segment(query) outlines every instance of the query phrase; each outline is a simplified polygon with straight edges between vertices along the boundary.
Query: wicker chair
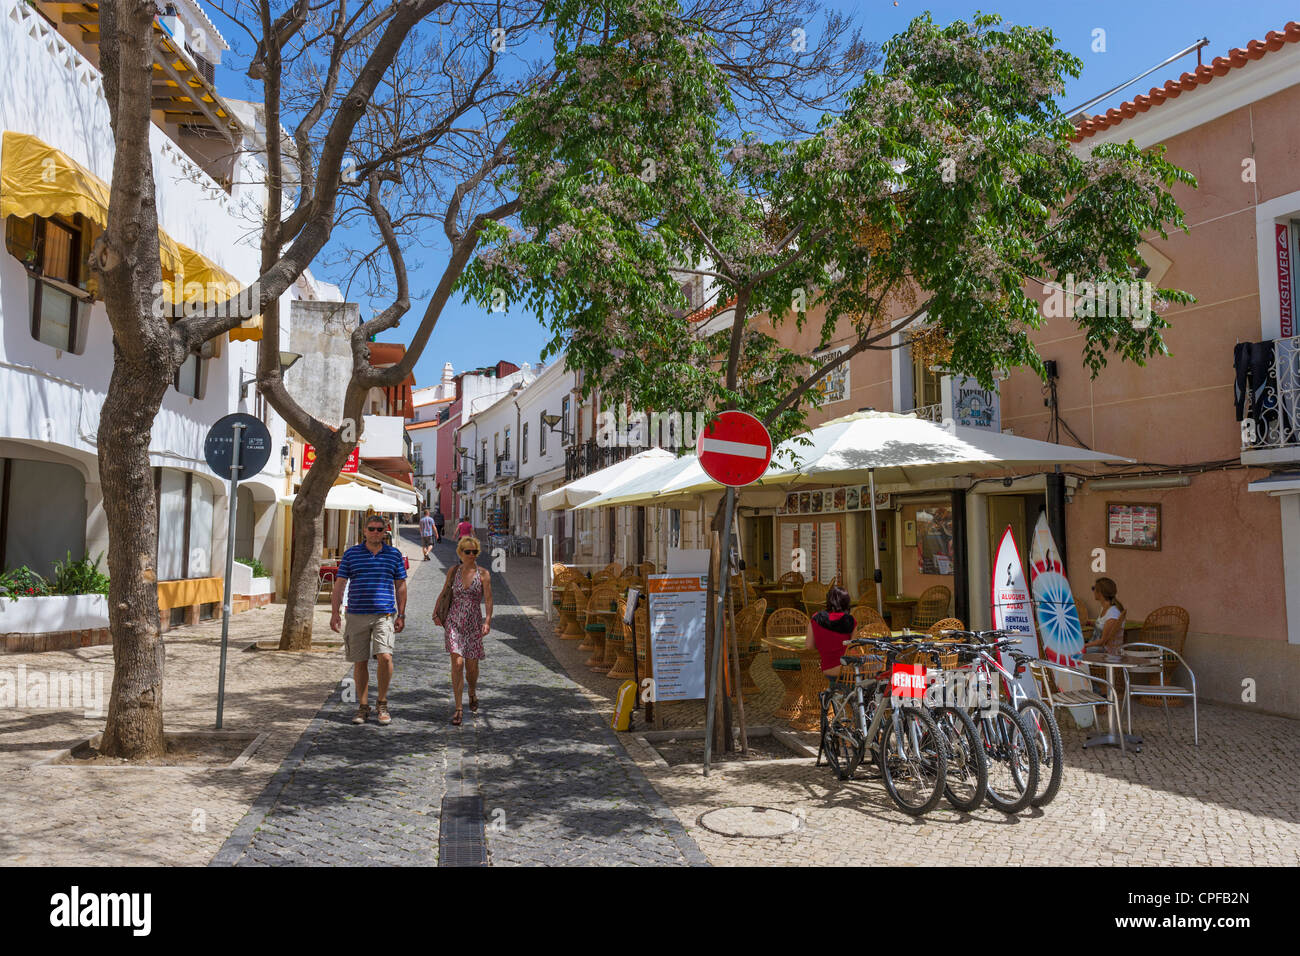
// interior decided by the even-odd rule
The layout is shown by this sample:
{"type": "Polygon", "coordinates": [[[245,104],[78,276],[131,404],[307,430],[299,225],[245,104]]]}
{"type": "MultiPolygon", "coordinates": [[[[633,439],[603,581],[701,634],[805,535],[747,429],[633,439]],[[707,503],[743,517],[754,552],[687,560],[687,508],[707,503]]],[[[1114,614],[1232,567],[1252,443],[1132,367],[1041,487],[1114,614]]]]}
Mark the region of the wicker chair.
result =
{"type": "Polygon", "coordinates": [[[608,675],[617,663],[627,639],[625,619],[627,608],[625,598],[619,597],[617,601],[618,614],[613,627],[606,630],[603,656],[599,661],[594,657],[588,662],[589,666],[608,675]]]}
{"type": "Polygon", "coordinates": [[[952,594],[951,590],[947,587],[942,585],[935,585],[925,590],[920,597],[912,622],[913,629],[927,629],[947,616],[952,594]]]}
{"type": "MultiPolygon", "coordinates": [[[[851,656],[862,655],[865,659],[864,663],[860,665],[863,669],[862,677],[875,678],[880,676],[885,664],[885,655],[871,648],[848,648],[855,653],[851,656]]],[[[852,639],[862,639],[867,638],[879,640],[887,640],[892,636],[889,627],[883,620],[877,621],[859,622],[855,628],[852,639]]]]}
{"type": "Polygon", "coordinates": [[[741,679],[741,693],[747,695],[757,693],[761,690],[750,674],[750,668],[762,648],[760,636],[767,603],[763,598],[752,601],[735,615],[735,623],[738,637],[731,637],[736,643],[741,679]]]}
{"type": "Polygon", "coordinates": [[[584,625],[589,600],[587,595],[581,588],[577,581],[571,583],[566,594],[566,605],[571,605],[570,618],[564,631],[559,635],[561,639],[583,641],[586,636],[584,625]]]}
{"type": "Polygon", "coordinates": [[[603,660],[605,636],[610,625],[610,617],[606,612],[617,601],[617,593],[611,585],[601,584],[593,588],[589,601],[585,626],[586,640],[579,645],[579,649],[594,652],[585,665],[590,666],[598,658],[603,660]]]}
{"type": "Polygon", "coordinates": [[[576,596],[581,593],[576,584],[571,577],[566,577],[566,582],[561,588],[558,598],[559,613],[556,623],[556,635],[561,637],[576,624],[576,596]]]}
{"type": "Polygon", "coordinates": [[[802,588],[802,602],[807,616],[811,618],[815,614],[825,608],[826,598],[829,588],[828,586],[819,582],[813,581],[804,584],[802,588]]]}
{"type": "Polygon", "coordinates": [[[640,680],[653,677],[653,655],[649,625],[648,608],[646,602],[641,602],[634,615],[635,623],[635,635],[637,670],[637,675],[640,680]]]}
{"type": "Polygon", "coordinates": [[[655,565],[651,562],[643,562],[637,566],[637,570],[640,576],[644,578],[651,574],[656,573],[655,565]]]}
{"type": "Polygon", "coordinates": [[[764,575],[760,569],[751,567],[746,569],[743,573],[746,580],[752,583],[761,584],[765,582],[764,575]]]}
{"type": "Polygon", "coordinates": [[[869,623],[879,625],[884,631],[886,637],[890,630],[887,622],[884,618],[874,607],[867,605],[858,605],[850,611],[858,626],[869,623]]]}
{"type": "Polygon", "coordinates": [[[623,569],[622,566],[616,563],[610,563],[603,568],[602,572],[606,573],[614,577],[618,577],[622,573],[623,569]]]}
{"type": "Polygon", "coordinates": [[[607,632],[606,645],[608,651],[610,641],[614,640],[614,660],[607,672],[608,677],[622,681],[633,677],[632,650],[631,646],[632,638],[631,627],[625,624],[626,604],[624,599],[618,620],[617,637],[612,639],[607,632]]]}
{"type": "MultiPolygon", "coordinates": [[[[779,707],[773,712],[773,716],[787,720],[797,716],[800,693],[801,668],[800,657],[797,651],[770,647],[771,666],[785,689],[785,695],[779,707]]],[[[792,608],[783,608],[774,612],[767,620],[765,633],[768,638],[806,636],[809,623],[808,616],[802,611],[792,608]]]]}
{"type": "Polygon", "coordinates": [[[942,639],[944,630],[965,630],[964,623],[959,619],[953,617],[951,618],[945,618],[935,623],[928,628],[928,634],[937,639],[942,639]]]}
{"type": "Polygon", "coordinates": [[[805,581],[803,574],[795,571],[789,571],[779,577],[778,582],[779,587],[786,588],[802,587],[805,581]]]}

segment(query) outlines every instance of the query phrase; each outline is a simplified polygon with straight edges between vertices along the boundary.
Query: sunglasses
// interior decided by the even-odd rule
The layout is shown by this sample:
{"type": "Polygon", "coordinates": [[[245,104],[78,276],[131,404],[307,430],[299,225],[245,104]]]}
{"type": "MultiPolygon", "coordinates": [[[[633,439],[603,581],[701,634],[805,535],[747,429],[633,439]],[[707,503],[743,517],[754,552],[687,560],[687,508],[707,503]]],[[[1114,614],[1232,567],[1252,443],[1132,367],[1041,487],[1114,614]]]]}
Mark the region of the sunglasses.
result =
{"type": "Polygon", "coordinates": [[[384,532],[386,529],[382,527],[367,527],[366,530],[368,532],[384,532]]]}
{"type": "Polygon", "coordinates": [[[475,549],[466,549],[461,553],[472,555],[476,555],[480,552],[475,549]]]}

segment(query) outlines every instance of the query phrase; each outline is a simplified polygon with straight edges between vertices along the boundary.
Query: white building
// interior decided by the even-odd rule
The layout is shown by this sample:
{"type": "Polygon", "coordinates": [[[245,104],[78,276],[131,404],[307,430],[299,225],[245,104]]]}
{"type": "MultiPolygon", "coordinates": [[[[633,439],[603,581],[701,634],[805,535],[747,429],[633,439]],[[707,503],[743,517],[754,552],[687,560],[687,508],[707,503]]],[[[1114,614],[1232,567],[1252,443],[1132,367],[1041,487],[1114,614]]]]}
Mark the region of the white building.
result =
{"type": "MultiPolygon", "coordinates": [[[[5,222],[6,248],[0,262],[0,571],[27,566],[48,577],[55,559],[105,553],[109,544],[97,466],[96,433],[112,367],[111,329],[85,262],[92,242],[104,225],[114,146],[98,61],[98,18],[43,0],[0,0],[0,62],[5,66],[0,107],[1,217],[5,222]]],[[[260,135],[239,121],[248,105],[231,106],[212,87],[212,66],[227,46],[198,5],[182,0],[176,13],[155,21],[156,61],[152,145],[160,228],[170,240],[186,279],[250,282],[257,276],[264,173],[256,157],[260,135]]],[[[286,428],[251,386],[261,319],[216,340],[183,366],[155,421],[149,450],[159,502],[159,597],[165,626],[217,610],[226,548],[227,485],[207,468],[202,450],[210,424],[234,410],[255,414],[268,424],[276,450],[286,446],[286,428]]],[[[259,560],[273,570],[283,553],[275,500],[285,489],[284,456],[274,454],[264,472],[241,485],[235,556],[259,560]]],[[[292,300],[338,298],[338,291],[307,276],[284,295],[282,313],[288,319],[292,300]]],[[[285,320],[280,348],[288,351],[289,322],[285,320]]]]}
{"type": "Polygon", "coordinates": [[[512,399],[536,378],[536,372],[526,363],[505,375],[496,374],[501,368],[500,362],[496,368],[477,373],[466,373],[461,378],[461,424],[457,433],[457,448],[465,448],[464,458],[472,468],[462,464],[464,514],[468,515],[475,528],[489,531],[494,527],[511,528],[509,484],[518,477],[518,462],[514,443],[519,431],[520,417],[512,399]]]}

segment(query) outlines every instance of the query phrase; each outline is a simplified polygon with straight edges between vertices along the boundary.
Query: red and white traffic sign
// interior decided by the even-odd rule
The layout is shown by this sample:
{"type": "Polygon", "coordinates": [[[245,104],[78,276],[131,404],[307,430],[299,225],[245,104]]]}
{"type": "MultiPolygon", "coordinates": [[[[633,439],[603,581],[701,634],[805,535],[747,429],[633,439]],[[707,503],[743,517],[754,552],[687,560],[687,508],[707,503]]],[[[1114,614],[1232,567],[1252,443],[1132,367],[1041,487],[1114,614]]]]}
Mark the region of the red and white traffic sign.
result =
{"type": "Polygon", "coordinates": [[[727,486],[738,487],[750,484],[760,478],[769,465],[772,454],[772,440],[765,426],[756,417],[744,412],[731,410],[722,412],[709,427],[701,432],[697,444],[697,452],[702,469],[714,480],[727,486]]]}

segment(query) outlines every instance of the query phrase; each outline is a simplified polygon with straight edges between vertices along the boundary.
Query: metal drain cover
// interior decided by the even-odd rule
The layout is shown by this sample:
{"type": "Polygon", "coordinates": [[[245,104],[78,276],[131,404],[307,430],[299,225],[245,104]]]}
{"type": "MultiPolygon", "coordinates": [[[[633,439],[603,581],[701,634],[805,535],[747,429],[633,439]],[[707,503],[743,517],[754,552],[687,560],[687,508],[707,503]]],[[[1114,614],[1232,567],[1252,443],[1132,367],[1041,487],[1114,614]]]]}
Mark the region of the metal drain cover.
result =
{"type": "Polygon", "coordinates": [[[714,833],[728,837],[761,838],[781,837],[795,832],[807,823],[802,814],[764,806],[733,806],[710,810],[700,815],[697,822],[700,826],[714,833]]]}

